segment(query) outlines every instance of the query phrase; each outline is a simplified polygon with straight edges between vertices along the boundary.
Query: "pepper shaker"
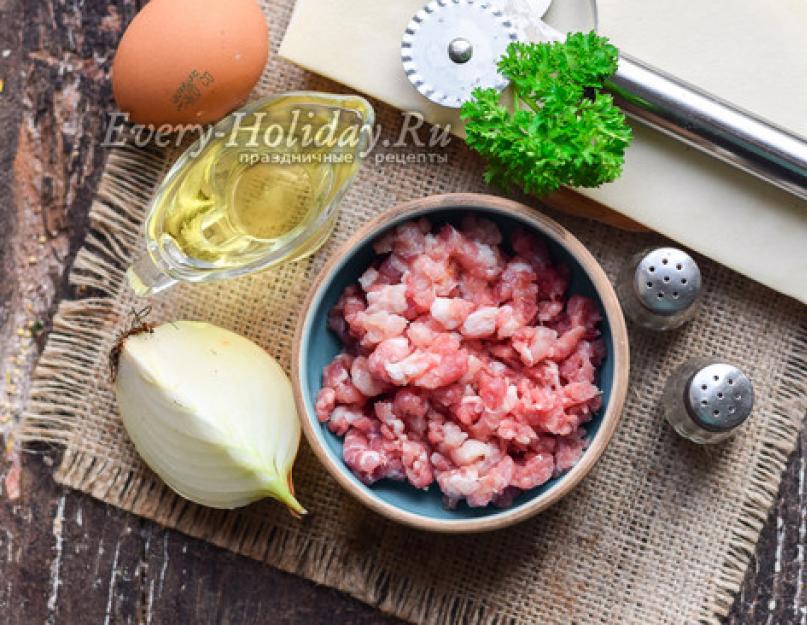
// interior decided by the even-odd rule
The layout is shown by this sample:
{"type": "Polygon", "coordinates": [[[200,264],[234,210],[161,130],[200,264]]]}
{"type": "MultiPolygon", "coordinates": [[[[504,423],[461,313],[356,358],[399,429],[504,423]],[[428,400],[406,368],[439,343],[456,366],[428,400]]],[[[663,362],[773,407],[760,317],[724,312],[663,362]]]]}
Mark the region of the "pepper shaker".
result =
{"type": "Polygon", "coordinates": [[[731,437],[752,412],[754,401],[753,385],[746,375],[737,367],[717,359],[692,359],[677,368],[668,380],[662,395],[662,413],[678,434],[696,443],[703,444],[717,443],[731,437]]]}
{"type": "Polygon", "coordinates": [[[698,266],[692,257],[680,249],[669,247],[662,247],[643,251],[630,258],[621,271],[616,286],[625,314],[636,323],[648,329],[660,331],[677,328],[693,317],[699,304],[701,287],[701,274],[698,266]]]}

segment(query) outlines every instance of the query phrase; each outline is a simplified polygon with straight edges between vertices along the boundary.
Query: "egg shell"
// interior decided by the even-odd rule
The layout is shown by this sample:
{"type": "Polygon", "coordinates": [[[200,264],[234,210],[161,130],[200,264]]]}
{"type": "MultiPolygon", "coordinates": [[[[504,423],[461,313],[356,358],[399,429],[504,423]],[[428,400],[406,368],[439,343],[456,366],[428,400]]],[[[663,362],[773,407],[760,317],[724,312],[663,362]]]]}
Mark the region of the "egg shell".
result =
{"type": "Polygon", "coordinates": [[[112,72],[113,93],[120,109],[129,114],[131,122],[156,125],[201,124],[217,121],[244,102],[258,80],[267,61],[269,38],[266,21],[255,0],[151,0],[133,20],[123,35],[114,60],[112,72]]]}

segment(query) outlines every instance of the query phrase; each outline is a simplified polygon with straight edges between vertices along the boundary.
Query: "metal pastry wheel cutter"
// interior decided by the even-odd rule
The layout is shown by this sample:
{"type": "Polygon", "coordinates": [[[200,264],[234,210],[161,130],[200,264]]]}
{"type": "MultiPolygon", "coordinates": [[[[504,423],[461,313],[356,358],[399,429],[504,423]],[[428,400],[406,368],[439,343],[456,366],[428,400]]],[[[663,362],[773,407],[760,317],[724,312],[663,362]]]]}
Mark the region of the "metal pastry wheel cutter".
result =
{"type": "MultiPolygon", "coordinates": [[[[620,52],[618,71],[606,82],[617,103],[631,117],[795,195],[807,201],[807,140],[735,107],[731,104],[620,52]]],[[[476,87],[504,89],[508,81],[496,71],[496,64],[510,43],[523,37],[515,25],[514,16],[508,14],[506,0],[432,0],[413,16],[403,36],[401,47],[403,67],[410,81],[421,94],[435,103],[458,109],[476,87]]],[[[566,36],[541,20],[542,12],[537,9],[531,19],[531,32],[540,32],[545,41],[563,40],[566,36]]]]}

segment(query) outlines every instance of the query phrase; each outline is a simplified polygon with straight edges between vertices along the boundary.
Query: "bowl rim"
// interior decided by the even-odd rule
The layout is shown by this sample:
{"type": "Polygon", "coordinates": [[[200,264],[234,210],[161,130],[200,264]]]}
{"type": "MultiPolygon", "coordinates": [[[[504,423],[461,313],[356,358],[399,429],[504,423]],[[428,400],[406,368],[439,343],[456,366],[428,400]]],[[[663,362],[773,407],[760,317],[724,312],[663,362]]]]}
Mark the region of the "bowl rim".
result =
{"type": "Polygon", "coordinates": [[[312,282],[297,321],[292,346],[292,383],[295,402],[306,440],[323,466],[347,492],[373,511],[389,519],[418,529],[441,533],[475,533],[500,529],[525,520],[545,510],[573,490],[597,463],[608,445],[619,423],[627,395],[630,357],[626,323],[615,291],[600,264],[580,241],[559,223],[527,205],[494,195],[474,193],[451,193],[424,197],[398,204],[384,211],[360,228],[336,249],[312,282]],[[580,461],[566,473],[557,485],[520,506],[491,516],[453,520],[428,517],[401,509],[363,490],[350,479],[343,463],[339,466],[318,436],[315,427],[321,427],[315,416],[308,413],[301,381],[301,349],[303,334],[309,324],[312,303],[320,296],[321,289],[341,266],[343,259],[359,245],[403,216],[422,217],[429,213],[453,208],[481,209],[519,218],[566,249],[577,261],[588,275],[599,296],[612,334],[614,366],[614,378],[608,405],[597,433],[580,461]]]}

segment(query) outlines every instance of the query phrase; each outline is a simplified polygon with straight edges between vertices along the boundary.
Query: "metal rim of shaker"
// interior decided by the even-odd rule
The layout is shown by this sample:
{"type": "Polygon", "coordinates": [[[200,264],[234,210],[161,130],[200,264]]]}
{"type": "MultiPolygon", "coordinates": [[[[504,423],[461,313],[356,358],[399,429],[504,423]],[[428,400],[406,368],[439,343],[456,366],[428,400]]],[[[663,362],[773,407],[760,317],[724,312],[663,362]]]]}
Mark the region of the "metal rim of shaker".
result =
{"type": "Polygon", "coordinates": [[[754,401],[755,397],[753,385],[751,381],[740,368],[725,362],[716,362],[699,368],[689,376],[683,390],[682,397],[686,413],[692,421],[695,426],[703,429],[709,432],[718,433],[728,432],[744,424],[752,414],[754,401]],[[705,369],[715,365],[722,365],[731,367],[737,371],[739,375],[746,379],[749,386],[748,390],[751,398],[751,404],[746,415],[741,420],[726,427],[720,427],[704,422],[701,418],[694,410],[690,401],[690,390],[697,375],[705,369]]]}
{"type": "MultiPolygon", "coordinates": [[[[645,252],[636,264],[631,275],[631,284],[633,292],[639,303],[646,310],[658,316],[671,317],[691,309],[699,299],[702,282],[702,277],[698,264],[688,253],[681,249],[668,246],[664,246],[645,252]],[[672,309],[668,310],[655,308],[648,303],[641,290],[643,288],[655,288],[646,283],[645,279],[639,280],[642,263],[652,254],[656,254],[663,251],[667,251],[683,255],[682,261],[690,263],[694,270],[693,276],[682,278],[681,288],[684,292],[689,293],[694,291],[694,295],[686,305],[678,309],[672,309]]],[[[658,289],[658,293],[666,292],[666,288],[663,283],[658,289]]],[[[668,263],[662,258],[659,262],[666,267],[668,263]]],[[[682,271],[684,268],[678,268],[682,263],[676,263],[677,271],[682,271]]],[[[673,291],[673,297],[678,300],[678,292],[673,291]]],[[[654,266],[650,266],[650,272],[654,271],[654,266]]],[[[662,277],[662,281],[666,284],[666,280],[662,277]]],[[[686,301],[685,297],[682,301],[686,301]]]]}

